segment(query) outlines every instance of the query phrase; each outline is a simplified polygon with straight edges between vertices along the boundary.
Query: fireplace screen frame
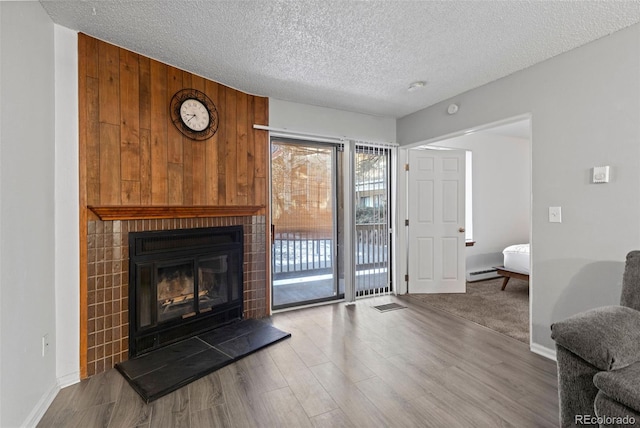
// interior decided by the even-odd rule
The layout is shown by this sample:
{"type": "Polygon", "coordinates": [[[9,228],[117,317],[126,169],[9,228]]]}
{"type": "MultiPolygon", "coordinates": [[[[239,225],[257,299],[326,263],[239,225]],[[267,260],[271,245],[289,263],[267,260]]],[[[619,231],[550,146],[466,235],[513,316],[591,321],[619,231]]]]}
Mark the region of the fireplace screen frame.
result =
{"type": "MultiPolygon", "coordinates": [[[[242,226],[225,226],[219,227],[140,232],[129,233],[129,358],[134,357],[243,318],[243,267],[244,239],[242,226]],[[192,291],[178,292],[173,300],[183,300],[185,305],[192,301],[191,310],[178,310],[179,315],[165,320],[159,320],[158,313],[161,299],[158,293],[158,281],[161,270],[170,268],[173,266],[190,266],[192,286],[192,291]],[[201,290],[199,270],[213,259],[220,259],[220,268],[215,273],[218,279],[226,278],[226,302],[201,308],[200,301],[207,295],[209,290],[201,290]],[[145,278],[147,284],[139,284],[145,278]],[[149,321],[143,322],[142,317],[149,321]],[[143,290],[143,286],[149,289],[143,290]]],[[[172,299],[165,299],[165,303],[172,299]]]]}

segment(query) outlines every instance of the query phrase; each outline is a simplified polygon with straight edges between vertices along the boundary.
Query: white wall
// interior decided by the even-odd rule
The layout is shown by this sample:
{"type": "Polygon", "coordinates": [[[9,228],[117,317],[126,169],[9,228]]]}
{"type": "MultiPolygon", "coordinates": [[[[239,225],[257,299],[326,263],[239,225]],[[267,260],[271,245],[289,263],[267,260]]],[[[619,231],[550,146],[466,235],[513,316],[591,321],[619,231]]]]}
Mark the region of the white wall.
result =
{"type": "Polygon", "coordinates": [[[484,131],[465,135],[433,144],[439,146],[472,151],[473,238],[476,245],[466,248],[466,272],[503,264],[502,250],[509,245],[529,242],[530,222],[530,148],[528,139],[524,139],[493,134],[484,131]]]}
{"type": "Polygon", "coordinates": [[[549,351],[555,346],[550,337],[550,323],[585,309],[619,302],[624,259],[627,252],[640,247],[640,26],[636,25],[499,80],[465,93],[398,120],[398,141],[402,144],[410,144],[527,113],[532,115],[532,350],[549,351]],[[612,181],[608,184],[589,184],[590,167],[609,164],[612,168],[612,181]],[[548,206],[562,206],[563,223],[548,223],[548,206]],[[456,115],[446,115],[446,106],[452,102],[459,104],[460,110],[456,115]]]}
{"type": "Polygon", "coordinates": [[[269,127],[284,128],[293,131],[313,133],[331,137],[345,137],[375,142],[396,142],[396,122],[395,118],[374,116],[290,102],[269,98],[269,127]]]}
{"type": "Polygon", "coordinates": [[[55,128],[55,278],[56,310],[56,376],[61,387],[77,382],[80,376],[79,347],[79,204],[78,149],[79,145],[78,114],[78,81],[77,32],[54,24],[55,48],[55,109],[56,113],[55,128]]]}
{"type": "Polygon", "coordinates": [[[1,70],[0,97],[1,112],[0,149],[0,193],[2,197],[0,212],[0,266],[0,291],[1,295],[0,326],[0,339],[2,355],[0,365],[0,400],[1,406],[0,427],[14,427],[33,422],[33,412],[44,402],[48,401],[57,390],[56,377],[56,346],[54,277],[55,273],[54,206],[54,130],[55,111],[54,88],[54,26],[38,2],[0,2],[0,66],[1,70]],[[49,334],[51,346],[46,356],[42,356],[41,346],[43,334],[49,334]]]}

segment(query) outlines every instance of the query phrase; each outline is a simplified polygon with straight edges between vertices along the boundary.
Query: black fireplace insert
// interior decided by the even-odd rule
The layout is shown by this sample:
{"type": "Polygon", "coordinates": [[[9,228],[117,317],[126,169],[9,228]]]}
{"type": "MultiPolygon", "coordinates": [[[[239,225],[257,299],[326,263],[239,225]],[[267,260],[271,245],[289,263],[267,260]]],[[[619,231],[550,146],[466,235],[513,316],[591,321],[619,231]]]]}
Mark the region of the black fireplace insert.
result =
{"type": "Polygon", "coordinates": [[[134,357],[175,342],[204,332],[242,318],[243,310],[243,233],[242,226],[221,227],[145,232],[131,232],[129,238],[129,358],[134,357]]]}

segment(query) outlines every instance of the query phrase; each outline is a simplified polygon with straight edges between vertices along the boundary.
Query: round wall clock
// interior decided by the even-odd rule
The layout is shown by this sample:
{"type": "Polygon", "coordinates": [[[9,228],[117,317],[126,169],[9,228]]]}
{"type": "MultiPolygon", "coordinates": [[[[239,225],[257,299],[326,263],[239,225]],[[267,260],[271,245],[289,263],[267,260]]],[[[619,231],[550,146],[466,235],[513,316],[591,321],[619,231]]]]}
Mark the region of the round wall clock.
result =
{"type": "Polygon", "coordinates": [[[191,139],[196,140],[205,140],[212,137],[217,131],[219,122],[218,113],[215,105],[211,99],[204,93],[195,89],[184,89],[177,92],[172,98],[170,104],[170,114],[171,120],[175,126],[182,134],[191,139]]]}

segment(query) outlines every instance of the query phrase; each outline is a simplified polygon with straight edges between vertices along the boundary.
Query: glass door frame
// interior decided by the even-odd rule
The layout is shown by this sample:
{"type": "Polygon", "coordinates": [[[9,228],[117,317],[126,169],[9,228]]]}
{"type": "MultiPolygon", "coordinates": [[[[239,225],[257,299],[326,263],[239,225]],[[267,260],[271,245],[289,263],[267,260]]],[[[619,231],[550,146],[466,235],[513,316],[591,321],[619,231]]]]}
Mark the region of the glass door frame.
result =
{"type": "Polygon", "coordinates": [[[339,217],[338,213],[340,205],[339,196],[338,157],[341,151],[340,144],[311,141],[304,139],[299,139],[271,136],[269,147],[269,170],[270,174],[269,195],[270,206],[269,215],[271,232],[269,245],[270,249],[270,268],[271,274],[269,280],[270,294],[271,292],[270,307],[271,311],[276,311],[316,304],[338,301],[344,298],[344,292],[340,293],[339,262],[339,217]],[[327,149],[331,149],[331,166],[332,170],[331,177],[332,224],[331,243],[331,274],[333,282],[333,295],[325,297],[286,303],[276,304],[274,284],[276,280],[275,263],[275,222],[273,216],[274,205],[273,200],[274,195],[273,162],[274,144],[327,149]]]}

